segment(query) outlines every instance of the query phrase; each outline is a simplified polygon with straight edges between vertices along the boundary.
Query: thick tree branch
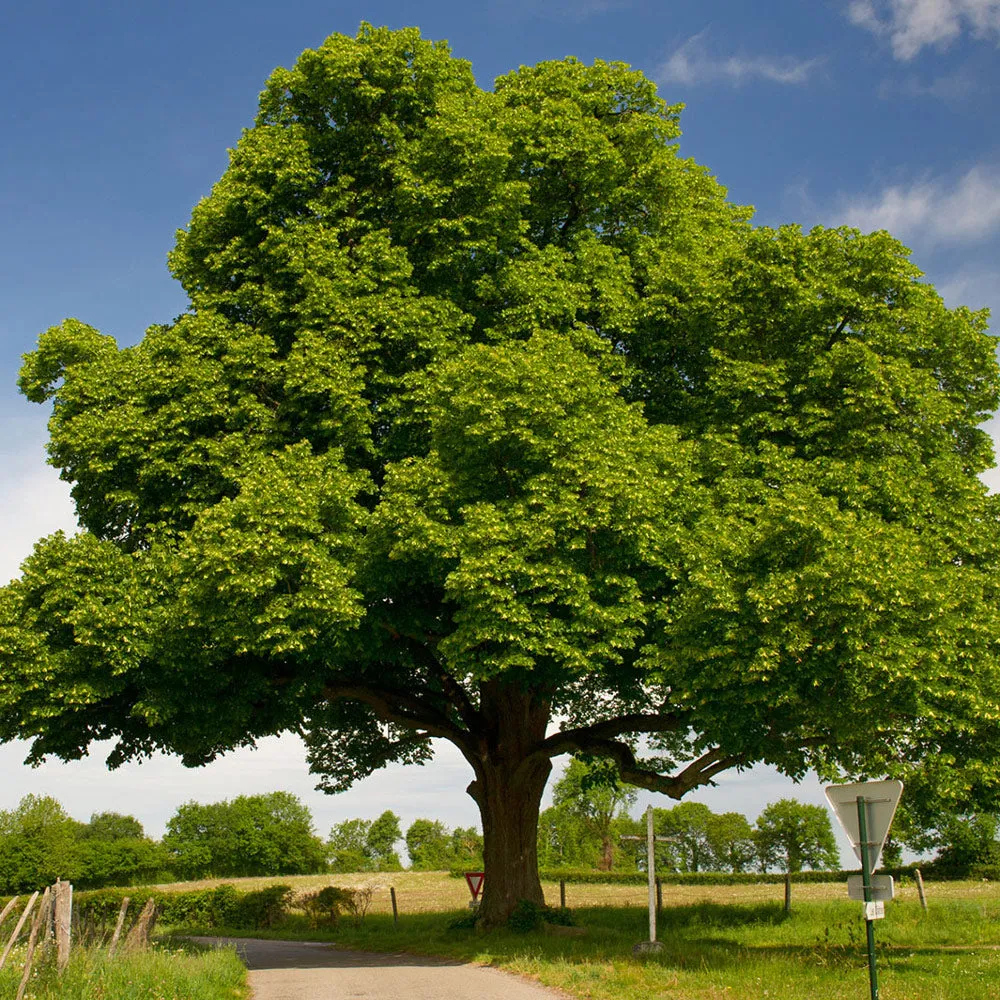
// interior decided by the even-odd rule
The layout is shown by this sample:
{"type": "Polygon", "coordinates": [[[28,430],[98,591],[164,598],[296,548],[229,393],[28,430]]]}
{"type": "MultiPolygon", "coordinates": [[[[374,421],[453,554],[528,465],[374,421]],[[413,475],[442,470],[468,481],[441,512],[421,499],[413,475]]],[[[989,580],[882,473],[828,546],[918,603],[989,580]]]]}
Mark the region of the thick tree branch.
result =
{"type": "Polygon", "coordinates": [[[478,727],[480,719],[477,709],[462,686],[443,666],[437,658],[433,650],[439,638],[432,635],[401,632],[389,625],[382,625],[394,639],[406,640],[419,662],[423,664],[438,682],[447,702],[456,709],[462,721],[470,731],[478,727]]]}
{"type": "MultiPolygon", "coordinates": [[[[553,746],[562,746],[557,752],[589,752],[615,760],[622,781],[632,785],[665,794],[678,800],[691,789],[709,781],[717,774],[746,760],[743,754],[724,754],[720,748],[714,748],[691,763],[676,775],[665,775],[640,765],[631,747],[621,742],[593,737],[592,731],[601,727],[610,728],[630,717],[556,735],[565,738],[557,745],[556,736],[544,742],[553,746]]],[[[619,731],[672,731],[682,724],[678,721],[672,726],[664,726],[657,730],[623,729],[619,731]]]]}
{"type": "Polygon", "coordinates": [[[455,744],[464,754],[470,750],[469,733],[458,726],[443,713],[420,699],[405,692],[353,682],[341,684],[333,683],[324,686],[323,695],[329,702],[347,698],[360,701],[373,709],[380,719],[423,732],[427,736],[444,738],[455,744]]]}
{"type": "Polygon", "coordinates": [[[558,732],[547,738],[536,748],[535,754],[551,757],[574,751],[586,752],[588,743],[609,740],[627,733],[651,733],[676,732],[684,726],[683,718],[672,713],[633,713],[590,725],[558,732]]]}

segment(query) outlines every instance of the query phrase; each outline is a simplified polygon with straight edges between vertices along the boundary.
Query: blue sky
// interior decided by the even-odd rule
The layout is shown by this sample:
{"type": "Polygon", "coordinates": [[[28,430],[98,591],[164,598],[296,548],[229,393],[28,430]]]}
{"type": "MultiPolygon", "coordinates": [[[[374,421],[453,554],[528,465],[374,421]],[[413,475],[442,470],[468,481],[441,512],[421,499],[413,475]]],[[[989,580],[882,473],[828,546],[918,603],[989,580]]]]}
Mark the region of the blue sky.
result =
{"type": "MultiPolygon", "coordinates": [[[[0,579],[10,579],[38,536],[74,524],[65,488],[44,464],[45,413],[15,392],[18,361],[45,328],[73,315],[128,344],[185,310],[186,300],[164,266],[175,232],[226,167],[226,151],[250,122],[266,75],[334,32],[355,34],[359,23],[418,26],[426,37],[449,40],[454,54],[470,60],[481,87],[516,66],[564,56],[625,61],[655,79],[668,102],[684,102],[682,152],[708,166],[738,202],[756,206],[758,223],[851,224],[863,229],[887,228],[913,248],[915,260],[953,305],[1000,307],[1000,0],[700,0],[613,0],[357,2],[176,0],[169,5],[116,0],[12,2],[0,7],[0,87],[7,96],[0,114],[0,519],[0,579]]],[[[296,744],[281,739],[193,774],[164,759],[106,776],[97,760],[31,772],[20,766],[19,747],[0,748],[0,809],[30,789],[55,795],[83,819],[93,808],[132,811],[156,834],[178,802],[284,787],[307,797],[322,831],[346,815],[372,815],[389,806],[409,819],[423,814],[462,824],[476,821],[463,764],[448,753],[429,768],[384,773],[342,797],[313,794],[296,744]]],[[[819,802],[815,781],[797,789],[767,772],[755,772],[697,796],[717,809],[737,808],[753,816],[768,801],[789,794],[819,802]]]]}

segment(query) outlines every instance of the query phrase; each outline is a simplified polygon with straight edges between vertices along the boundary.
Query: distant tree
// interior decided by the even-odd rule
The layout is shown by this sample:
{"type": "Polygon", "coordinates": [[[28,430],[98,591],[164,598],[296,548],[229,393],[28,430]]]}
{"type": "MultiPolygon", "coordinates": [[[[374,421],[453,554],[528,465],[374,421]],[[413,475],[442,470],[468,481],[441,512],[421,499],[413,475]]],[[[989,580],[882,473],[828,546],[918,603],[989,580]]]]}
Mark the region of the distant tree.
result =
{"type": "Polygon", "coordinates": [[[637,789],[621,782],[615,764],[610,760],[597,758],[592,760],[571,758],[562,775],[553,788],[553,804],[578,818],[583,827],[600,843],[598,865],[601,870],[610,871],[614,864],[614,858],[617,847],[612,829],[614,818],[634,803],[637,797],[637,789]]]}
{"type": "Polygon", "coordinates": [[[709,852],[711,866],[718,871],[742,872],[752,868],[757,855],[752,826],[742,813],[732,811],[721,814],[712,814],[705,827],[705,836],[709,852]]]}
{"type": "Polygon", "coordinates": [[[483,864],[483,836],[475,827],[456,827],[451,834],[452,866],[464,869],[480,869],[483,864]]]}
{"type": "Polygon", "coordinates": [[[222,877],[313,873],[324,870],[326,865],[324,845],[314,833],[310,810],[291,793],[278,791],[267,794],[237,797],[231,800],[207,805],[191,802],[181,806],[168,823],[163,842],[175,866],[188,877],[211,875],[222,877]]]}
{"type": "MultiPolygon", "coordinates": [[[[943,809],[923,809],[904,799],[893,822],[892,833],[895,845],[904,846],[919,854],[934,852],[933,863],[953,874],[967,874],[974,865],[1000,865],[1000,817],[990,812],[950,813],[943,809]]],[[[885,850],[882,857],[887,860],[885,850]]]]}
{"type": "Polygon", "coordinates": [[[414,820],[406,832],[405,840],[412,870],[446,870],[450,868],[453,856],[448,831],[441,822],[422,818],[414,820]]]}
{"type": "Polygon", "coordinates": [[[93,813],[90,820],[81,831],[81,836],[87,840],[95,840],[110,841],[132,839],[141,839],[145,836],[142,824],[134,817],[113,812],[93,813]]]}
{"type": "Polygon", "coordinates": [[[107,886],[121,886],[140,885],[163,880],[171,873],[171,859],[167,851],[160,843],[145,837],[126,837],[114,839],[90,838],[83,839],[79,846],[80,856],[80,866],[75,882],[80,889],[95,889],[107,886]]]}
{"type": "Polygon", "coordinates": [[[372,822],[368,829],[365,845],[366,854],[372,864],[372,871],[399,871],[402,866],[396,850],[396,843],[402,839],[399,817],[388,809],[372,822]]]}
{"type": "Polygon", "coordinates": [[[667,845],[659,845],[659,857],[663,857],[668,866],[682,872],[702,871],[711,866],[713,856],[708,837],[708,828],[714,815],[708,806],[697,802],[683,802],[670,809],[654,809],[654,827],[657,834],[672,837],[667,845]]]}
{"type": "Polygon", "coordinates": [[[754,837],[762,870],[775,869],[795,873],[805,868],[828,870],[839,868],[839,855],[828,810],[818,805],[805,804],[793,799],[784,799],[766,806],[757,819],[754,837]]]}
{"type": "Polygon", "coordinates": [[[334,825],[331,829],[327,845],[328,859],[330,871],[340,873],[367,871],[371,869],[371,860],[367,852],[368,836],[372,821],[359,818],[350,818],[334,825]]]}
{"type": "Polygon", "coordinates": [[[0,893],[17,893],[38,889],[58,878],[73,879],[79,874],[81,863],[79,844],[82,824],[72,819],[57,800],[51,797],[28,794],[22,798],[15,809],[0,812],[0,893]]]}
{"type": "Polygon", "coordinates": [[[551,806],[540,813],[537,836],[538,865],[542,868],[597,868],[600,857],[600,841],[584,823],[581,817],[564,806],[551,806]]]}

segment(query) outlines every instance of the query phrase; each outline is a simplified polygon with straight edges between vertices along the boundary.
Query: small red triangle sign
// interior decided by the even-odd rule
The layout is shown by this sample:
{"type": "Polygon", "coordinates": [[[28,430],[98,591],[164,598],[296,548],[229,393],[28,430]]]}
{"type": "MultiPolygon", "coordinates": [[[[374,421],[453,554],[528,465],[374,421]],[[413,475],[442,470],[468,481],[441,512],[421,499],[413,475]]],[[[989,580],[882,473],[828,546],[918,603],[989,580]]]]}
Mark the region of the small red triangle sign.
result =
{"type": "Polygon", "coordinates": [[[483,885],[485,874],[484,872],[466,872],[465,877],[471,893],[473,901],[477,900],[479,894],[483,885]]]}

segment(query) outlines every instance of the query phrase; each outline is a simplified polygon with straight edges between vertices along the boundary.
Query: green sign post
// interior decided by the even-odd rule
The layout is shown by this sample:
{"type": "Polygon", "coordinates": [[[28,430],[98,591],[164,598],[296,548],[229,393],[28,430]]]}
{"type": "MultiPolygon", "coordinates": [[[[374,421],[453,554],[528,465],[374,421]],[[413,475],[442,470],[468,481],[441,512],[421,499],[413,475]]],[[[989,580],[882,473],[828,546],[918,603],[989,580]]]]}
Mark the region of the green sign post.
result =
{"type": "Polygon", "coordinates": [[[858,795],[856,800],[858,816],[859,839],[862,867],[863,889],[866,912],[865,916],[871,1000],[878,1000],[879,994],[875,951],[874,922],[869,911],[872,900],[872,876],[869,852],[867,804],[864,795],[858,795]]]}
{"type": "MultiPolygon", "coordinates": [[[[861,885],[861,897],[864,901],[871,1000],[878,1000],[879,994],[875,952],[874,921],[884,916],[884,900],[893,897],[893,885],[891,877],[882,875],[877,882],[873,873],[879,866],[882,852],[903,788],[902,782],[893,779],[826,786],[826,796],[862,864],[861,885]]],[[[848,891],[852,898],[857,898],[856,889],[849,878],[848,891]]]]}

